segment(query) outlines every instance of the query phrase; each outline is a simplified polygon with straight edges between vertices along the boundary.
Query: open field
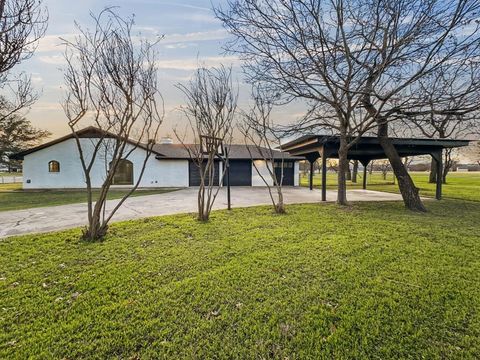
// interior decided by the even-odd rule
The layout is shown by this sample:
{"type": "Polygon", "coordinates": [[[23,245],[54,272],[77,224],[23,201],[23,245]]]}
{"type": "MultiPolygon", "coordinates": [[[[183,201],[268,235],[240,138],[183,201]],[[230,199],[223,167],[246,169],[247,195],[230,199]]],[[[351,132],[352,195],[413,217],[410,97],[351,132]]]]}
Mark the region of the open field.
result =
{"type": "MultiPolygon", "coordinates": [[[[480,172],[456,172],[448,174],[447,183],[443,185],[443,196],[446,198],[461,199],[467,200],[480,201],[480,172]]],[[[382,173],[374,173],[367,176],[367,189],[372,190],[399,193],[398,186],[393,183],[393,173],[387,174],[387,180],[383,180],[382,173]]],[[[431,197],[435,197],[435,184],[428,183],[429,176],[428,172],[412,172],[411,175],[422,196],[431,197]]],[[[327,178],[327,186],[330,190],[336,188],[337,180],[335,173],[328,173],[327,178]]],[[[348,181],[348,188],[362,188],[362,174],[359,174],[357,185],[348,181]]],[[[321,174],[316,174],[314,178],[314,186],[321,187],[321,174]]],[[[308,176],[301,177],[301,186],[308,186],[308,176]]]]}
{"type": "Polygon", "coordinates": [[[91,244],[78,242],[79,230],[6,239],[0,242],[0,296],[2,300],[0,323],[0,358],[67,358],[71,359],[140,358],[248,358],[309,359],[354,358],[480,358],[480,246],[478,240],[480,203],[447,200],[428,203],[429,214],[408,213],[401,203],[362,203],[343,209],[331,204],[291,205],[286,216],[272,215],[270,206],[214,212],[210,223],[200,224],[191,215],[171,216],[113,224],[108,238],[102,243],[91,244]]]}
{"type": "MultiPolygon", "coordinates": [[[[70,204],[86,202],[87,198],[86,192],[81,190],[53,190],[21,191],[21,184],[5,184],[0,186],[0,211],[16,210],[41,207],[70,204]]],[[[157,194],[176,190],[177,189],[163,188],[164,189],[138,190],[131,195],[137,196],[157,194]]],[[[111,200],[123,197],[127,190],[121,189],[111,189],[107,198],[111,200]]],[[[98,195],[96,191],[93,194],[98,195]]]]}

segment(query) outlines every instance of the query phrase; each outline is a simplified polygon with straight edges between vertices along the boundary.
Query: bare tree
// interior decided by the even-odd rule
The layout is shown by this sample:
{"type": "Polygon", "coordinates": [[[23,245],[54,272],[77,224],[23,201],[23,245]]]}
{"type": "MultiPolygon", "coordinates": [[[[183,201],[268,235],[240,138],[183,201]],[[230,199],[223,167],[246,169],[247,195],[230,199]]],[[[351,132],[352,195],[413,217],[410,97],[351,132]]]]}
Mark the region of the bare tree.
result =
{"type": "Polygon", "coordinates": [[[404,165],[407,170],[409,170],[410,167],[414,159],[414,157],[404,157],[403,160],[404,165]]]}
{"type": "Polygon", "coordinates": [[[42,1],[34,0],[0,0],[0,89],[6,93],[0,100],[0,127],[4,119],[8,118],[23,109],[28,107],[33,104],[37,97],[32,88],[30,78],[27,74],[23,73],[17,74],[11,74],[14,67],[32,56],[38,44],[38,40],[44,35],[47,27],[48,15],[46,9],[42,6],[42,1]]]}
{"type": "Polygon", "coordinates": [[[334,173],[338,173],[339,169],[338,164],[338,162],[339,161],[330,159],[327,163],[327,167],[328,171],[333,171],[334,173]]]}
{"type": "Polygon", "coordinates": [[[179,89],[186,95],[187,103],[182,109],[189,123],[189,129],[197,143],[190,147],[184,140],[187,134],[180,134],[175,128],[175,133],[177,137],[187,150],[190,158],[198,168],[200,176],[200,183],[198,191],[198,221],[208,221],[213,206],[222,184],[225,171],[220,175],[215,172],[217,158],[221,147],[228,150],[232,138],[233,124],[237,107],[238,94],[232,84],[232,69],[222,67],[209,69],[205,68],[199,68],[188,85],[178,85],[179,89]],[[214,183],[218,177],[218,186],[214,183]]]}
{"type": "MultiPolygon", "coordinates": [[[[474,134],[480,128],[479,111],[469,111],[480,107],[480,65],[479,60],[471,59],[463,66],[451,67],[447,64],[443,64],[430,74],[418,82],[420,101],[425,103],[424,108],[425,112],[416,116],[407,118],[402,122],[414,133],[419,133],[428,138],[446,139],[447,138],[456,139],[474,134]],[[455,109],[468,109],[463,112],[458,111],[437,114],[436,109],[440,107],[455,109]]],[[[443,161],[442,182],[446,183],[447,176],[455,162],[453,149],[446,149],[443,153],[443,161]]],[[[435,184],[437,176],[435,162],[432,158],[429,182],[435,184]]]]}
{"type": "MultiPolygon", "coordinates": [[[[317,0],[229,0],[229,10],[217,10],[217,15],[235,37],[226,49],[239,54],[245,61],[248,80],[262,83],[275,94],[281,94],[285,102],[298,97],[306,99],[312,107],[306,120],[297,125],[297,129],[322,126],[331,129],[343,138],[340,145],[339,202],[344,202],[342,197],[348,147],[375,124],[379,141],[394,170],[406,207],[415,211],[426,211],[415,186],[390,138],[389,122],[404,118],[412,118],[432,111],[424,108],[426,103],[418,96],[418,81],[434,71],[442,64],[448,64],[449,68],[460,68],[479,56],[480,36],[478,18],[480,2],[470,0],[436,0],[422,1],[400,0],[364,1],[354,0],[336,0],[329,2],[317,0]]],[[[438,114],[457,114],[473,111],[471,107],[453,109],[443,102],[434,111],[438,114]]]]}
{"type": "Polygon", "coordinates": [[[304,118],[286,129],[290,132],[308,132],[326,130],[340,137],[340,143],[338,152],[339,160],[337,204],[347,205],[346,188],[346,175],[348,168],[348,149],[355,144],[359,137],[375,125],[375,121],[359,106],[362,100],[361,92],[366,80],[363,64],[352,60],[348,54],[355,51],[368,51],[369,44],[363,44],[351,36],[357,29],[350,26],[348,18],[341,1],[325,2],[308,0],[276,1],[250,0],[229,0],[227,8],[216,8],[216,16],[223,21],[224,25],[235,37],[226,47],[227,51],[238,54],[245,62],[244,69],[248,81],[260,87],[264,93],[268,93],[277,104],[283,104],[298,99],[305,100],[309,108],[304,118]]]}
{"type": "Polygon", "coordinates": [[[391,171],[391,166],[388,160],[378,160],[375,165],[377,166],[382,175],[383,180],[387,180],[387,176],[389,171],[391,171]]]}
{"type": "MultiPolygon", "coordinates": [[[[426,211],[418,192],[389,136],[389,122],[402,118],[413,118],[432,112],[423,96],[420,81],[434,72],[443,64],[453,71],[457,71],[466,65],[479,54],[480,36],[478,18],[480,2],[467,0],[453,1],[433,0],[420,2],[403,0],[397,1],[387,1],[368,1],[364,3],[362,12],[358,13],[358,1],[349,2],[348,13],[353,27],[359,26],[358,36],[362,37],[366,43],[372,44],[372,50],[366,62],[363,54],[355,53],[351,54],[352,61],[361,61],[368,77],[364,90],[363,108],[376,120],[378,138],[398,180],[399,187],[406,206],[413,211],[426,211]]],[[[437,114],[460,114],[475,110],[470,106],[459,108],[451,108],[447,102],[439,101],[433,112],[437,114]]],[[[453,98],[459,94],[454,89],[448,95],[453,98]]],[[[479,79],[465,79],[467,83],[479,79]]],[[[459,91],[464,92],[466,87],[460,87],[459,91]]]]}
{"type": "Polygon", "coordinates": [[[68,120],[68,124],[75,138],[86,183],[88,207],[88,225],[83,234],[85,240],[101,240],[107,233],[109,221],[124,202],[138,187],[153,149],[163,117],[163,106],[160,112],[156,103],[161,99],[157,86],[157,75],[155,46],[159,39],[153,43],[142,39],[138,44],[137,38],[132,35],[133,18],[124,20],[111,8],[105,8],[98,16],[92,15],[95,26],[93,30],[85,29],[77,24],[77,28],[80,34],[72,41],[64,40],[66,47],[65,56],[67,63],[64,76],[67,91],[63,106],[68,120]],[[106,204],[108,194],[117,171],[124,161],[139,151],[145,154],[133,186],[112,210],[107,213],[106,204]],[[104,162],[105,176],[97,196],[94,200],[92,176],[97,162],[104,162]],[[97,129],[96,137],[88,139],[78,136],[78,130],[86,124],[93,124],[97,129]]]}
{"type": "Polygon", "coordinates": [[[283,214],[286,212],[284,202],[282,187],[284,174],[285,154],[275,149],[281,146],[281,137],[274,129],[274,124],[271,117],[271,113],[274,105],[265,98],[259,91],[254,91],[253,96],[255,104],[249,112],[243,114],[243,122],[240,127],[241,131],[244,136],[246,145],[252,160],[253,166],[267,188],[273,205],[274,211],[278,214],[283,214]],[[265,174],[255,160],[259,155],[263,160],[261,164],[265,166],[266,171],[268,175],[265,174]],[[254,154],[248,145],[253,145],[255,149],[254,154]],[[276,192],[276,198],[271,188],[274,187],[276,192]],[[277,174],[276,168],[280,169],[279,174],[277,174]]]}

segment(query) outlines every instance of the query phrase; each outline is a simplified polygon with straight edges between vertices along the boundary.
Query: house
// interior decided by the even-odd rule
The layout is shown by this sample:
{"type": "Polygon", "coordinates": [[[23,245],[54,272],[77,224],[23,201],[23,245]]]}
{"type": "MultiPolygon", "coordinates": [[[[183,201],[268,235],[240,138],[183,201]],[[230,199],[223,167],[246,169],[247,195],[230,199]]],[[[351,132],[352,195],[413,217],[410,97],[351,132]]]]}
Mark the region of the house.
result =
{"type": "MultiPolygon", "coordinates": [[[[23,161],[23,189],[55,189],[60,188],[75,189],[86,187],[84,176],[74,134],[70,134],[12,156],[10,158],[23,161]]],[[[152,187],[181,187],[198,186],[200,182],[199,169],[191,159],[186,146],[196,146],[192,145],[173,144],[171,140],[164,140],[154,146],[153,153],[148,160],[139,187],[145,188],[152,187]]],[[[230,170],[230,185],[235,186],[264,186],[264,182],[255,168],[255,165],[264,178],[271,181],[264,159],[261,154],[255,146],[231,144],[229,148],[230,170]]],[[[132,142],[132,151],[126,158],[121,161],[113,182],[113,186],[131,186],[137,182],[145,157],[145,146],[135,148],[132,142]]],[[[303,158],[289,155],[275,150],[275,169],[278,176],[281,172],[281,159],[283,156],[284,179],[282,183],[286,186],[299,186],[299,163],[303,158]]],[[[98,155],[91,172],[92,187],[100,187],[104,180],[111,158],[106,150],[98,155]]],[[[77,132],[85,157],[89,159],[95,145],[99,140],[102,133],[98,128],[89,127],[77,132]]],[[[223,162],[219,160],[215,162],[215,171],[214,182],[218,184],[223,168],[223,162]]],[[[110,134],[103,142],[107,143],[114,135],[110,134]]]]}

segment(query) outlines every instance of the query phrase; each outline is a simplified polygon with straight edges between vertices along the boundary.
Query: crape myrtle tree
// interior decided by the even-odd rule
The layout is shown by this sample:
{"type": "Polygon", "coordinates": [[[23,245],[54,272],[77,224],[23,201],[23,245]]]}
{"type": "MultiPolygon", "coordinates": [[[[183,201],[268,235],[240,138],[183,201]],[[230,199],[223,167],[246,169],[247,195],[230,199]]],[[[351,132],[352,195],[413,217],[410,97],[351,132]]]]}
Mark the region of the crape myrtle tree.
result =
{"type": "MultiPolygon", "coordinates": [[[[404,118],[413,118],[426,112],[425,103],[415,96],[419,90],[418,81],[444,63],[451,67],[464,66],[466,59],[478,56],[480,44],[478,26],[480,2],[469,0],[436,0],[422,1],[400,0],[280,0],[271,2],[264,0],[230,0],[227,10],[217,9],[217,15],[235,38],[228,46],[228,50],[239,54],[246,62],[247,77],[265,84],[272,92],[284,94],[287,99],[296,98],[306,99],[313,109],[320,107],[322,111],[314,111],[317,126],[329,115],[336,121],[322,124],[331,128],[343,138],[340,145],[339,198],[344,186],[345,160],[349,135],[360,135],[371,128],[371,122],[375,124],[379,141],[390,162],[397,179],[406,207],[415,211],[426,211],[415,186],[391,140],[389,132],[389,122],[404,118]],[[356,112],[361,114],[353,124],[351,118],[356,112]]],[[[438,115],[466,110],[440,107],[435,110],[438,115]]]]}
{"type": "Polygon", "coordinates": [[[187,85],[180,84],[176,86],[185,94],[187,103],[181,108],[188,122],[185,132],[181,134],[176,128],[174,132],[188,153],[191,160],[199,170],[200,180],[197,199],[198,209],[197,219],[203,222],[208,221],[212,209],[223,182],[225,171],[221,171],[221,175],[215,172],[216,164],[222,148],[228,150],[231,143],[235,117],[237,109],[238,92],[233,85],[231,68],[222,66],[214,68],[208,68],[202,67],[197,69],[194,76],[187,85]],[[195,143],[192,147],[184,142],[187,135],[193,135],[195,143]],[[218,185],[214,184],[216,176],[218,180],[218,185]]]}
{"type": "Polygon", "coordinates": [[[163,117],[163,105],[157,85],[156,51],[155,47],[159,39],[152,42],[132,35],[133,18],[122,19],[113,8],[105,8],[98,16],[91,14],[95,25],[93,30],[85,29],[77,24],[79,35],[72,41],[64,41],[66,46],[65,57],[67,63],[64,73],[66,88],[66,96],[63,105],[69,126],[75,139],[86,183],[88,208],[88,225],[83,233],[83,239],[91,241],[102,239],[107,233],[109,221],[124,202],[138,187],[153,149],[163,117]],[[106,210],[106,200],[115,175],[121,164],[133,154],[139,152],[143,154],[134,184],[119,202],[110,211],[106,210]],[[98,194],[94,196],[92,178],[96,171],[95,164],[105,162],[105,175],[98,194]],[[86,139],[78,135],[78,130],[86,125],[94,125],[100,132],[93,138],[86,139]]]}
{"type": "Polygon", "coordinates": [[[286,212],[284,203],[282,187],[284,174],[284,163],[285,153],[274,150],[281,146],[282,137],[278,131],[275,131],[275,125],[271,117],[271,113],[273,109],[273,105],[259,90],[254,90],[252,97],[254,101],[254,105],[249,111],[242,114],[243,121],[240,125],[240,131],[243,135],[251,158],[253,166],[267,188],[273,205],[274,211],[278,214],[283,214],[286,212]],[[262,158],[261,164],[254,160],[259,156],[262,158]],[[255,150],[255,157],[250,148],[252,144],[255,150]],[[280,173],[277,177],[276,166],[280,169],[280,173]],[[268,176],[262,172],[263,168],[267,170],[268,176]],[[276,191],[276,196],[272,192],[276,191]]]}
{"type": "Polygon", "coordinates": [[[370,54],[372,46],[357,35],[358,25],[352,27],[342,2],[302,0],[280,0],[276,1],[252,0],[229,0],[227,7],[215,9],[216,15],[235,38],[225,46],[227,51],[238,55],[244,62],[244,71],[247,80],[262,89],[262,93],[269,94],[276,105],[300,99],[308,103],[308,110],[303,119],[290,127],[290,132],[300,132],[309,133],[322,130],[340,136],[337,204],[347,205],[346,188],[346,173],[348,169],[348,151],[363,133],[371,129],[375,122],[360,106],[366,78],[363,64],[352,59],[349,55],[353,51],[370,54]]]}
{"type": "Polygon", "coordinates": [[[11,116],[30,106],[34,103],[38,96],[33,90],[31,84],[30,76],[24,73],[14,73],[14,68],[19,64],[32,57],[38,45],[39,39],[43,37],[47,28],[48,14],[46,9],[39,0],[0,0],[0,90],[2,94],[0,101],[0,128],[6,126],[3,122],[7,119],[12,119],[11,116]]]}

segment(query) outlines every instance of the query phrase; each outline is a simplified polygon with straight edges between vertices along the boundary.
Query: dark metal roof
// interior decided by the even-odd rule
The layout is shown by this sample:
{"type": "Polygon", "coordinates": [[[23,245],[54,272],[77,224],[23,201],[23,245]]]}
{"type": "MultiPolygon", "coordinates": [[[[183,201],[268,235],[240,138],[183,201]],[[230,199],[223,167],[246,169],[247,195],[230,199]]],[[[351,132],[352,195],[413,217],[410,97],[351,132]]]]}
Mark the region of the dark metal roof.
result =
{"type": "MultiPolygon", "coordinates": [[[[24,156],[49,147],[65,141],[71,139],[75,138],[74,132],[64,136],[43,144],[9,156],[10,159],[19,160],[23,160],[24,156]]],[[[112,133],[104,130],[102,130],[93,126],[90,126],[83,129],[77,131],[76,134],[79,138],[99,138],[103,136],[105,138],[116,138],[118,135],[112,133]]],[[[146,148],[146,145],[142,144],[138,144],[133,141],[128,141],[129,143],[137,145],[141,148],[146,148]]]]}
{"type": "MultiPolygon", "coordinates": [[[[152,150],[157,159],[190,159],[190,155],[186,147],[193,149],[197,145],[191,144],[155,144],[152,150]]],[[[253,159],[262,159],[264,158],[255,146],[251,145],[232,144],[229,148],[229,159],[251,159],[250,151],[253,159]]],[[[57,144],[75,137],[73,133],[67,135],[24,151],[10,155],[10,159],[23,160],[24,156],[57,144]]],[[[103,136],[106,138],[112,138],[117,136],[112,133],[106,132],[95,127],[91,126],[77,131],[77,136],[81,138],[97,138],[103,136]]],[[[303,160],[303,157],[292,156],[289,153],[283,152],[283,159],[296,160],[303,160]]],[[[282,151],[274,151],[274,157],[278,158],[282,157],[282,151]]],[[[139,144],[139,148],[146,148],[145,144],[139,144]]],[[[268,153],[266,148],[265,150],[264,155],[268,153]]],[[[133,140],[131,144],[136,144],[133,140]]]]}
{"type": "MultiPolygon", "coordinates": [[[[401,157],[432,154],[433,152],[448,148],[455,148],[468,146],[470,140],[437,139],[415,138],[390,138],[393,144],[401,157]]],[[[282,145],[280,149],[288,152],[293,155],[309,156],[309,154],[316,154],[324,148],[328,156],[334,158],[338,157],[338,149],[340,141],[339,136],[321,135],[306,135],[282,145]]],[[[348,159],[364,160],[383,159],[387,158],[377,137],[364,136],[358,139],[351,147],[348,152],[348,159]]]]}
{"type": "MultiPolygon", "coordinates": [[[[196,150],[194,144],[156,144],[154,147],[155,152],[159,155],[156,156],[157,159],[190,159],[190,155],[187,147],[191,149],[192,152],[196,150]]],[[[226,148],[228,148],[229,158],[234,160],[237,159],[250,159],[259,160],[270,157],[269,151],[265,147],[259,150],[255,145],[232,144],[226,148]]],[[[304,157],[293,156],[288,153],[274,150],[274,158],[283,158],[287,160],[304,160],[304,157]]]]}

